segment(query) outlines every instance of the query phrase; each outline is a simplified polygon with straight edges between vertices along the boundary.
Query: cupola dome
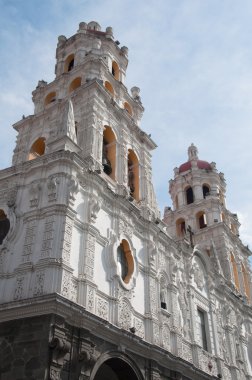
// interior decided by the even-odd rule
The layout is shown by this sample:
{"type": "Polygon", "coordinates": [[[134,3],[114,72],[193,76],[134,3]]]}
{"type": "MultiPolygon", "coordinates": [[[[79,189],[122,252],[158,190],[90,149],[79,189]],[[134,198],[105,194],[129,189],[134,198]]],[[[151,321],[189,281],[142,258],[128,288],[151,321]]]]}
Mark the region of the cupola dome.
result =
{"type": "Polygon", "coordinates": [[[211,164],[206,161],[200,160],[198,158],[198,150],[196,146],[192,143],[190,147],[188,149],[188,161],[184,163],[179,166],[179,173],[182,173],[191,169],[192,167],[192,162],[195,162],[198,168],[199,169],[212,170],[212,168],[211,164]]]}

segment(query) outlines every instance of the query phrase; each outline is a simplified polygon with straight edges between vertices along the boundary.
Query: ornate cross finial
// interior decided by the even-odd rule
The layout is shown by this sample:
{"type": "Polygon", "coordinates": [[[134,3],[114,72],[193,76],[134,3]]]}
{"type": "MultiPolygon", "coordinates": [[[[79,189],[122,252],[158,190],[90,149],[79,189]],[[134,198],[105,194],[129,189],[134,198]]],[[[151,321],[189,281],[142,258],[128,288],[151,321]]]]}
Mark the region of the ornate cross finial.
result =
{"type": "Polygon", "coordinates": [[[198,157],[198,150],[196,146],[192,143],[188,149],[188,157],[189,161],[194,160],[192,159],[196,159],[197,161],[198,157]]]}

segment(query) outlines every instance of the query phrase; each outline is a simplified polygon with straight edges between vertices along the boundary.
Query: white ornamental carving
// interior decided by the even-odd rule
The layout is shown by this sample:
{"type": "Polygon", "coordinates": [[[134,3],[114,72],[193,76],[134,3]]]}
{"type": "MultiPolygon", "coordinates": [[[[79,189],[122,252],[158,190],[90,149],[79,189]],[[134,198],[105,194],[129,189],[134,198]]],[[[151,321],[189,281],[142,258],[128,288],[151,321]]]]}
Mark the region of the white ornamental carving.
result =
{"type": "Polygon", "coordinates": [[[24,286],[25,277],[23,276],[21,276],[16,279],[16,285],[14,295],[14,300],[19,300],[23,298],[24,286]]]}
{"type": "Polygon", "coordinates": [[[121,300],[121,301],[119,304],[119,325],[126,330],[129,330],[130,327],[132,327],[131,324],[131,310],[129,304],[125,300],[121,300]]]}
{"type": "Polygon", "coordinates": [[[170,345],[170,331],[168,326],[166,325],[164,325],[162,331],[162,337],[163,347],[168,350],[170,345]]]}
{"type": "Polygon", "coordinates": [[[134,326],[136,331],[135,332],[136,335],[142,338],[144,338],[145,335],[144,330],[144,324],[142,320],[138,318],[134,318],[134,326]]]}
{"type": "Polygon", "coordinates": [[[87,310],[91,311],[91,313],[94,309],[94,289],[89,287],[87,293],[87,310]]]}
{"type": "Polygon", "coordinates": [[[47,182],[48,196],[48,202],[52,202],[57,200],[57,195],[59,180],[57,178],[53,177],[49,177],[47,182]]]}
{"type": "Polygon", "coordinates": [[[108,302],[105,300],[99,297],[97,299],[97,315],[102,318],[106,320],[108,320],[109,306],[108,302]]]}
{"type": "Polygon", "coordinates": [[[44,284],[45,276],[45,272],[43,271],[39,271],[41,272],[36,273],[36,276],[34,290],[33,294],[34,296],[38,296],[43,294],[44,284]]]}
{"type": "Polygon", "coordinates": [[[36,227],[36,223],[37,222],[33,221],[27,224],[25,236],[23,251],[23,255],[22,260],[23,262],[27,262],[31,260],[32,253],[33,249],[34,240],[35,240],[36,227]]]}
{"type": "Polygon", "coordinates": [[[159,345],[160,343],[159,330],[159,326],[157,324],[153,324],[153,342],[155,345],[159,345]]]}
{"type": "Polygon", "coordinates": [[[46,219],[44,227],[43,238],[42,244],[41,255],[43,257],[50,257],[52,252],[52,247],[54,235],[54,219],[51,217],[50,217],[46,219]]]}
{"type": "Polygon", "coordinates": [[[70,290],[71,282],[70,284],[71,278],[71,274],[68,272],[64,271],[63,273],[62,288],[62,295],[68,298],[69,298],[70,290]]]}
{"type": "Polygon", "coordinates": [[[120,219],[119,224],[119,232],[120,236],[122,234],[127,236],[131,238],[132,238],[133,233],[133,229],[132,226],[131,226],[126,222],[124,220],[120,219]]]}

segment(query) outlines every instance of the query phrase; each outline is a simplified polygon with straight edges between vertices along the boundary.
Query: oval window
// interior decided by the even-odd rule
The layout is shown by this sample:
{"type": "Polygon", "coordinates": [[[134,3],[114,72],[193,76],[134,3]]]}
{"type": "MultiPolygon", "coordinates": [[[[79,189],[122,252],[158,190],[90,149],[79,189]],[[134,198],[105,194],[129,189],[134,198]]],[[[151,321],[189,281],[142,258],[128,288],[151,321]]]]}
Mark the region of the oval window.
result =
{"type": "Polygon", "coordinates": [[[9,220],[6,215],[2,209],[0,209],[0,245],[1,245],[4,239],[8,233],[10,228],[10,224],[9,220]]]}
{"type": "Polygon", "coordinates": [[[117,249],[117,260],[119,268],[120,276],[124,283],[127,284],[129,283],[131,278],[134,271],[134,263],[133,256],[130,249],[128,242],[124,239],[123,239],[117,249]]]}

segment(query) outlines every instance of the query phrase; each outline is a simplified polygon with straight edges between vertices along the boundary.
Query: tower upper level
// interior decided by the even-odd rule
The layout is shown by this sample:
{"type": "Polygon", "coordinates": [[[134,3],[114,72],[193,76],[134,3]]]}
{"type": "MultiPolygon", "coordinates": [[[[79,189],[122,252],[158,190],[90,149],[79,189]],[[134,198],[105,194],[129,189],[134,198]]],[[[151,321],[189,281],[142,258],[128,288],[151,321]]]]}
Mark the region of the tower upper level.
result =
{"type": "Polygon", "coordinates": [[[150,137],[140,129],[140,122],[144,110],[140,96],[140,89],[134,86],[129,93],[125,85],[125,79],[128,62],[128,49],[124,46],[120,48],[120,42],[114,39],[112,27],[108,27],[103,32],[98,22],[93,21],[87,24],[81,21],[77,33],[68,39],[64,36],[59,36],[56,52],[55,78],[50,84],[41,79],[33,92],[34,114],[24,118],[13,126],[18,132],[17,142],[13,158],[13,165],[28,161],[60,151],[68,151],[76,153],[83,159],[88,170],[98,173],[113,189],[117,194],[125,194],[140,204],[158,210],[151,181],[151,152],[156,146],[150,137]]]}
{"type": "Polygon", "coordinates": [[[223,222],[227,225],[234,234],[238,236],[239,224],[236,214],[233,214],[227,210],[225,201],[226,185],[223,173],[217,171],[215,162],[210,163],[199,159],[197,147],[192,143],[188,150],[188,161],[182,164],[177,168],[174,169],[174,179],[170,180],[169,185],[169,190],[173,204],[173,211],[170,207],[165,209],[164,219],[169,226],[168,228],[170,233],[175,236],[182,237],[189,226],[196,232],[223,222]]]}

